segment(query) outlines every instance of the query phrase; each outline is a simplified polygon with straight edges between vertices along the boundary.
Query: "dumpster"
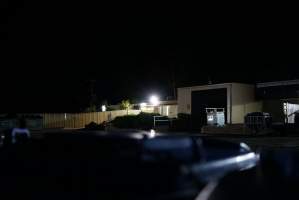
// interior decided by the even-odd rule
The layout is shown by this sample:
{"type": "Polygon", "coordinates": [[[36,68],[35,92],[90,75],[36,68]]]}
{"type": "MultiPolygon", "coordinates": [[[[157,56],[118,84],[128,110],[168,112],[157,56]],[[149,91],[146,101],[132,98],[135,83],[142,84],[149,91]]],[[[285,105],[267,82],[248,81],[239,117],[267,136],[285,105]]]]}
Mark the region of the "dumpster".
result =
{"type": "Polygon", "coordinates": [[[207,120],[207,125],[212,125],[223,126],[225,123],[225,114],[224,110],[226,109],[222,108],[206,108],[207,120]]]}

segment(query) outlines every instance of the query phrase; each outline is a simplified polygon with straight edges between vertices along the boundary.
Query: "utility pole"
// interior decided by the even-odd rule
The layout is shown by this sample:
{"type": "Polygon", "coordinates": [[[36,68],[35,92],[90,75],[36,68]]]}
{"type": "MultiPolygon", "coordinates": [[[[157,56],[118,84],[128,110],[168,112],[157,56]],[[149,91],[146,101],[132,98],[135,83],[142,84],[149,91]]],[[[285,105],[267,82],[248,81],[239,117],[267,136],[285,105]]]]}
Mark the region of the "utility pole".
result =
{"type": "Polygon", "coordinates": [[[89,87],[90,93],[90,106],[95,105],[96,103],[97,98],[95,90],[96,82],[96,80],[92,80],[88,81],[90,82],[90,87],[89,85],[90,89],[89,87]]]}
{"type": "Polygon", "coordinates": [[[172,83],[173,95],[174,99],[176,99],[176,95],[177,97],[176,92],[176,88],[175,73],[173,68],[171,71],[171,76],[172,76],[171,80],[172,78],[171,83],[172,81],[171,85],[172,83]]]}
{"type": "Polygon", "coordinates": [[[208,84],[211,85],[212,83],[211,77],[209,75],[208,77],[208,84]]]}
{"type": "Polygon", "coordinates": [[[173,97],[175,100],[177,96],[176,87],[176,83],[175,68],[176,60],[175,53],[173,52],[169,52],[168,54],[168,58],[169,60],[168,65],[170,73],[170,86],[172,89],[173,97]]]}

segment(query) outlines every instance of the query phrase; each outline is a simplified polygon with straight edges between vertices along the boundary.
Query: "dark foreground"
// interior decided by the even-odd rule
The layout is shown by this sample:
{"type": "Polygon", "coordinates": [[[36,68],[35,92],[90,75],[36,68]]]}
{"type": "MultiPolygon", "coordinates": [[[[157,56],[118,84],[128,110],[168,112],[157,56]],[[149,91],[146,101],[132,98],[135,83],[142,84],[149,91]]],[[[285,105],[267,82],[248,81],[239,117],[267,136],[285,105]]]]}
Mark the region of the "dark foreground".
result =
{"type": "Polygon", "coordinates": [[[217,186],[209,198],[211,200],[216,200],[220,199],[226,200],[243,199],[241,200],[264,199],[295,199],[299,198],[299,192],[298,188],[299,182],[299,136],[278,137],[268,136],[228,136],[230,135],[223,136],[220,135],[216,136],[202,136],[206,138],[212,138],[236,143],[243,142],[247,144],[256,152],[260,154],[260,162],[256,167],[245,171],[231,173],[218,181],[217,186]]]}
{"type": "Polygon", "coordinates": [[[195,136],[189,137],[167,136],[160,140],[152,140],[139,133],[122,136],[100,132],[95,132],[89,135],[85,133],[78,134],[72,131],[64,131],[63,135],[59,131],[48,134],[37,135],[28,143],[16,146],[2,146],[0,153],[0,189],[1,199],[27,198],[32,199],[165,199],[213,199],[217,200],[228,199],[288,199],[292,197],[299,198],[299,193],[296,189],[299,184],[299,152],[297,148],[297,138],[281,140],[277,138],[221,138],[230,142],[221,142],[218,137],[201,137],[195,136]],[[241,142],[247,142],[253,147],[259,157],[259,161],[256,166],[256,159],[248,148],[241,142]]]}
{"type": "Polygon", "coordinates": [[[299,151],[290,149],[272,149],[262,151],[260,164],[256,167],[250,170],[230,174],[219,181],[216,188],[209,199],[215,199],[213,200],[221,199],[225,200],[244,199],[248,200],[257,199],[295,199],[299,198],[298,183],[299,185],[299,151]]]}

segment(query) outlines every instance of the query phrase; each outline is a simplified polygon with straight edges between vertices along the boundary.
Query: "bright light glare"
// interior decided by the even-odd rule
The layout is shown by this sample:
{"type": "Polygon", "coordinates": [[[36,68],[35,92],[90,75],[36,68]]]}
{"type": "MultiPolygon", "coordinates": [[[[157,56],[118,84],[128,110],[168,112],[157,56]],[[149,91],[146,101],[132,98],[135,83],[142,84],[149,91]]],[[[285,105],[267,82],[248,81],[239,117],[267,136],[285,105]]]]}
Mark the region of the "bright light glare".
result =
{"type": "Polygon", "coordinates": [[[149,102],[153,105],[155,106],[159,105],[159,98],[158,97],[153,95],[153,96],[150,97],[149,102]]]}
{"type": "Polygon", "coordinates": [[[142,107],[142,108],[148,105],[146,104],[148,103],[142,102],[144,103],[140,103],[140,107],[142,107]]]}
{"type": "Polygon", "coordinates": [[[149,135],[150,138],[152,138],[156,136],[156,134],[155,130],[151,129],[149,135]]]}
{"type": "Polygon", "coordinates": [[[106,106],[104,105],[101,106],[102,112],[105,112],[106,110],[106,106]]]}

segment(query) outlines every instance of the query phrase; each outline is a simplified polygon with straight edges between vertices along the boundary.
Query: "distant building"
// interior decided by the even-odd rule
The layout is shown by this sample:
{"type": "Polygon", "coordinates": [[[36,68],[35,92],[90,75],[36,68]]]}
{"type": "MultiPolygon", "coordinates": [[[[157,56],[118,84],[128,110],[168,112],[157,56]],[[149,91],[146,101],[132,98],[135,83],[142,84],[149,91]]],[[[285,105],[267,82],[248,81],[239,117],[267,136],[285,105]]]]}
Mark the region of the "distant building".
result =
{"type": "MultiPolygon", "coordinates": [[[[177,101],[175,100],[169,100],[167,101],[160,101],[158,105],[152,105],[148,103],[141,103],[144,105],[136,104],[132,104],[130,107],[131,110],[139,110],[142,112],[151,113],[155,113],[172,118],[176,118],[178,113],[178,108],[177,101]]],[[[111,105],[107,106],[108,108],[108,110],[120,110],[122,109],[120,104],[116,104],[118,105],[111,105]]]]}
{"type": "Polygon", "coordinates": [[[244,123],[244,115],[250,112],[261,111],[261,107],[260,103],[255,101],[255,87],[254,85],[238,83],[224,83],[222,84],[214,84],[188,87],[178,88],[178,113],[184,113],[192,115],[193,126],[201,126],[207,124],[207,108],[211,108],[224,109],[225,123],[235,124],[244,123]]]}
{"type": "Polygon", "coordinates": [[[271,113],[274,123],[295,123],[295,115],[299,110],[299,80],[288,80],[286,81],[280,81],[272,82],[258,83],[256,86],[256,96],[257,100],[263,101],[263,111],[271,113]]]}
{"type": "Polygon", "coordinates": [[[171,100],[167,101],[161,101],[160,100],[159,105],[156,106],[148,104],[144,106],[141,106],[140,108],[142,112],[155,113],[159,113],[160,115],[167,116],[171,118],[176,118],[178,113],[178,108],[177,101],[175,100],[171,100]]]}
{"type": "Polygon", "coordinates": [[[299,111],[299,80],[290,80],[286,81],[282,81],[253,84],[233,83],[214,84],[188,87],[178,88],[178,113],[182,113],[191,114],[193,126],[201,126],[207,124],[207,108],[211,108],[224,109],[225,123],[232,124],[240,124],[244,123],[244,117],[247,113],[254,112],[267,112],[272,115],[274,123],[294,123],[295,113],[299,111]]]}

